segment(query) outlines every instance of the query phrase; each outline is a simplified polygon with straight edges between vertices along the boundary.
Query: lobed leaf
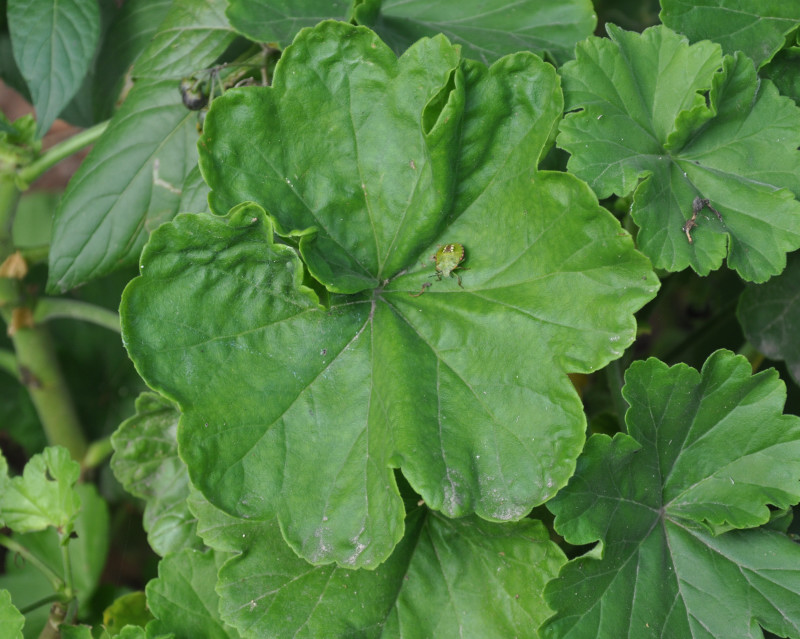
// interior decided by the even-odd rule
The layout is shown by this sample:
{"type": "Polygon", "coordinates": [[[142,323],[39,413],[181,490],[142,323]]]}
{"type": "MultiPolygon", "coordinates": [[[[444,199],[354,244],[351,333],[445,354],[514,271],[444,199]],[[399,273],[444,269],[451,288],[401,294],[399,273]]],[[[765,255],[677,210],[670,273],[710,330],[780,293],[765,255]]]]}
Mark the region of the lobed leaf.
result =
{"type": "Polygon", "coordinates": [[[196,520],[187,509],[186,500],[189,494],[190,484],[185,465],[178,456],[177,441],[177,426],[180,413],[172,403],[152,393],[144,393],[136,401],[136,415],[123,422],[111,438],[114,454],[111,461],[111,467],[116,477],[128,492],[146,501],[143,524],[150,545],[161,557],[168,552],[200,545],[196,533],[196,520]]]}
{"type": "Polygon", "coordinates": [[[602,543],[595,551],[568,563],[546,590],[547,602],[559,612],[542,627],[545,637],[573,638],[606,636],[743,638],[757,636],[756,624],[781,636],[798,636],[800,616],[795,594],[800,586],[800,548],[785,535],[764,529],[751,529],[770,520],[769,504],[782,509],[800,501],[800,418],[781,414],[786,391],[775,370],[752,375],[748,360],[724,350],[711,355],[700,372],[683,364],[669,368],[656,359],[636,362],[628,369],[623,393],[630,406],[626,419],[628,434],[591,436],[570,484],[547,505],[556,516],[555,527],[570,544],[602,543]]]}
{"type": "Polygon", "coordinates": [[[285,538],[300,555],[314,562],[373,567],[387,558],[402,535],[404,513],[392,470],[398,466],[430,507],[455,517],[474,513],[491,520],[516,520],[553,495],[571,474],[584,437],[585,421],[579,398],[565,373],[594,371],[621,353],[634,337],[633,312],[652,297],[658,284],[645,259],[634,251],[629,237],[584,184],[569,175],[535,171],[552,135],[561,109],[554,69],[529,53],[509,56],[488,69],[474,62],[461,63],[445,39],[422,40],[399,60],[368,30],[330,21],[301,34],[280,60],[273,87],[234,90],[213,103],[201,143],[201,167],[212,189],[210,201],[215,212],[248,199],[262,203],[236,205],[227,217],[182,216],[155,232],[142,256],[141,275],[126,289],[121,309],[124,341],[140,373],[151,386],[180,404],[179,442],[193,482],[216,505],[236,516],[262,518],[277,515],[285,538]],[[468,267],[461,288],[454,277],[435,282],[422,297],[410,297],[435,273],[429,258],[439,244],[456,241],[466,246],[468,267]],[[306,286],[298,252],[273,242],[273,218],[278,232],[296,242],[310,274],[333,293],[326,308],[306,286]]]}
{"type": "Polygon", "coordinates": [[[37,137],[42,137],[62,110],[75,95],[89,70],[99,38],[100,30],[100,13],[97,0],[61,0],[57,2],[29,2],[25,0],[8,0],[7,15],[14,58],[30,90],[37,116],[37,137]]]}
{"type": "Polygon", "coordinates": [[[794,197],[800,193],[800,110],[791,101],[779,95],[770,81],[759,81],[749,60],[741,55],[722,57],[719,46],[704,41],[693,45],[664,27],[654,27],[641,34],[625,32],[609,24],[610,39],[591,38],[577,47],[577,59],[563,66],[567,115],[561,124],[558,145],[571,153],[568,169],[588,181],[600,198],[634,192],[631,214],[640,229],[637,243],[657,267],[675,271],[690,266],[702,276],[721,265],[723,258],[746,280],[761,282],[785,268],[785,254],[800,247],[800,205],[794,197]],[[695,228],[683,227],[692,216],[694,198],[708,199],[719,218],[707,208],[700,209],[695,228]]]}
{"type": "Polygon", "coordinates": [[[309,566],[285,545],[276,520],[246,521],[226,515],[198,496],[191,501],[191,509],[198,514],[200,534],[214,548],[237,553],[220,568],[218,586],[222,617],[241,631],[243,637],[286,636],[308,637],[345,635],[422,637],[445,636],[528,636],[550,612],[542,598],[544,583],[555,575],[565,558],[539,521],[527,520],[514,524],[492,524],[473,517],[452,521],[419,507],[408,516],[405,535],[390,558],[374,571],[355,571],[333,566],[309,566]]]}
{"type": "Polygon", "coordinates": [[[8,590],[0,590],[0,626],[2,626],[7,634],[8,639],[22,639],[23,635],[22,630],[25,623],[25,618],[13,604],[8,590]]]}
{"type": "Polygon", "coordinates": [[[800,323],[800,255],[795,253],[789,256],[787,267],[782,274],[761,285],[748,285],[740,297],[737,312],[737,316],[747,339],[763,354],[774,360],[785,360],[789,372],[796,383],[800,384],[800,345],[795,334],[800,323]]]}
{"type": "Polygon", "coordinates": [[[779,0],[662,0],[661,21],[670,28],[686,35],[691,41],[710,40],[720,43],[724,52],[730,54],[742,51],[760,67],[771,60],[784,45],[787,36],[800,26],[800,4],[779,0]]]}

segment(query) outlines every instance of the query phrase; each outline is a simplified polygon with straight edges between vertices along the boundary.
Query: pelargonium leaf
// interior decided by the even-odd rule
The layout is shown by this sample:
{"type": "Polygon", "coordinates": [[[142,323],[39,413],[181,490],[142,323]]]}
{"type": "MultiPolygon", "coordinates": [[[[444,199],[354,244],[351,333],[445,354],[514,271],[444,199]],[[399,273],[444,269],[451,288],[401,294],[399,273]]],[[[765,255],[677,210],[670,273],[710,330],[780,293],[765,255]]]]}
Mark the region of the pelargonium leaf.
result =
{"type": "Polygon", "coordinates": [[[641,34],[625,32],[609,24],[610,39],[591,38],[577,46],[577,59],[562,67],[567,114],[562,124],[557,144],[571,153],[568,168],[591,185],[600,198],[634,192],[631,213],[640,230],[636,241],[655,266],[675,271],[690,266],[702,276],[721,266],[723,258],[746,280],[761,282],[785,268],[785,254],[800,247],[800,205],[795,198],[800,192],[800,110],[791,100],[779,96],[771,82],[758,79],[751,62],[742,55],[722,57],[719,46],[705,41],[693,45],[664,27],[654,27],[641,34]],[[693,228],[685,225],[692,218],[694,198],[707,199],[711,208],[701,207],[693,228]]]}
{"type": "Polygon", "coordinates": [[[6,590],[0,589],[0,623],[8,634],[9,639],[22,639],[23,635],[22,630],[25,623],[25,618],[19,610],[12,603],[10,593],[6,590]]]}
{"type": "Polygon", "coordinates": [[[786,389],[774,370],[752,375],[747,359],[719,350],[710,356],[700,372],[683,364],[671,368],[656,359],[636,362],[628,369],[623,394],[631,406],[626,416],[628,434],[591,436],[569,485],[547,505],[556,516],[554,527],[572,544],[603,543],[598,550],[567,563],[558,579],[547,585],[547,602],[559,612],[544,625],[545,637],[713,637],[735,639],[758,636],[755,624],[781,636],[798,636],[800,617],[795,594],[800,586],[800,548],[783,534],[755,527],[770,521],[769,504],[783,509],[800,501],[800,418],[782,414],[786,389]]]}
{"type": "Polygon", "coordinates": [[[552,612],[543,601],[544,584],[555,575],[565,559],[540,522],[528,519],[512,524],[495,524],[472,517],[452,521],[424,508],[414,508],[407,518],[405,536],[385,563],[374,570],[355,571],[335,566],[310,566],[285,545],[276,520],[254,521],[230,517],[195,494],[189,505],[199,518],[198,531],[213,549],[237,553],[220,568],[217,586],[222,618],[237,628],[244,637],[285,636],[302,637],[339,636],[362,633],[368,636],[432,637],[437,636],[528,636],[552,612]]]}
{"type": "Polygon", "coordinates": [[[277,517],[289,545],[311,562],[373,567],[388,557],[403,534],[404,511],[392,469],[398,466],[430,507],[455,517],[474,513],[492,520],[516,520],[553,495],[571,474],[584,437],[585,420],[580,402],[565,373],[594,371],[621,354],[634,337],[634,312],[653,296],[658,283],[646,260],[585,184],[565,173],[536,172],[536,164],[551,140],[561,109],[554,69],[531,54],[510,55],[489,68],[461,60],[444,38],[421,41],[399,60],[367,29],[331,22],[301,33],[279,62],[273,87],[231,91],[212,105],[201,142],[201,167],[212,189],[210,201],[216,213],[235,205],[227,216],[185,215],[155,231],[142,256],[141,275],[126,289],[121,310],[124,340],[144,380],[182,407],[179,442],[193,482],[214,504],[239,517],[277,517]],[[437,281],[430,256],[449,241],[464,244],[468,269],[437,281]],[[324,307],[308,284],[332,291],[324,307]],[[273,228],[300,247],[273,244],[273,228]]]}
{"type": "Polygon", "coordinates": [[[779,0],[661,0],[662,8],[660,18],[665,25],[688,36],[692,41],[712,40],[721,44],[725,53],[732,54],[741,50],[759,67],[770,60],[784,46],[787,35],[800,26],[800,4],[779,0]]]}

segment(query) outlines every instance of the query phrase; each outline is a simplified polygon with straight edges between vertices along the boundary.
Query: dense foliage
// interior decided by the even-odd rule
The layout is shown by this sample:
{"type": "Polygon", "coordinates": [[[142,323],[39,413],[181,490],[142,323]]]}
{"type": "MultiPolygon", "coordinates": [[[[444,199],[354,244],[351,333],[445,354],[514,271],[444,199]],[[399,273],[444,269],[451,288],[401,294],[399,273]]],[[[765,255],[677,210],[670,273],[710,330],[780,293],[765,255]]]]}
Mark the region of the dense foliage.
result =
{"type": "Polygon", "coordinates": [[[7,331],[0,344],[0,550],[0,636],[13,638],[476,637],[794,637],[800,639],[800,554],[793,515],[800,500],[800,302],[800,4],[752,0],[596,0],[430,2],[426,0],[63,0],[57,3],[1,0],[0,78],[32,102],[37,117],[0,118],[0,313],[7,331]],[[35,182],[52,166],[90,144],[91,150],[62,193],[43,192],[35,182]],[[80,127],[71,137],[51,145],[45,135],[57,117],[80,127]]]}

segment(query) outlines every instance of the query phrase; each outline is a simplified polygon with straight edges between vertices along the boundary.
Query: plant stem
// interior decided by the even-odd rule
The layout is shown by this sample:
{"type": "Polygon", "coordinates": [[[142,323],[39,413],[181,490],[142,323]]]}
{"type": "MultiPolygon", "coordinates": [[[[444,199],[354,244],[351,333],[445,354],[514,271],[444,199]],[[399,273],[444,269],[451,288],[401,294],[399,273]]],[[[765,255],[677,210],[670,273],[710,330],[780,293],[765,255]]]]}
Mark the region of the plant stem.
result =
{"type": "Polygon", "coordinates": [[[95,441],[90,444],[82,462],[82,470],[94,468],[102,464],[113,452],[113,448],[111,444],[110,437],[106,437],[102,439],[95,441]]]}
{"type": "Polygon", "coordinates": [[[60,592],[64,586],[64,581],[48,566],[41,561],[24,546],[6,535],[0,534],[0,545],[4,546],[10,551],[18,554],[23,557],[25,561],[37,568],[48,580],[55,591],[60,592]]]}
{"type": "Polygon", "coordinates": [[[45,297],[38,300],[33,316],[34,322],[37,324],[57,318],[67,318],[78,319],[98,325],[118,333],[121,331],[119,317],[116,312],[85,302],[70,299],[45,297]]]}
{"type": "Polygon", "coordinates": [[[16,357],[12,352],[4,349],[0,349],[0,370],[4,370],[18,380],[20,380],[19,372],[16,357]]]}
{"type": "Polygon", "coordinates": [[[61,635],[59,627],[62,622],[67,618],[67,608],[59,602],[57,602],[52,605],[48,619],[48,620],[41,632],[38,639],[60,639],[61,635]]]}
{"type": "Polygon", "coordinates": [[[14,216],[19,198],[20,192],[15,183],[13,174],[0,174],[0,264],[13,252],[12,239],[12,229],[14,216]]]}
{"type": "MultiPolygon", "coordinates": [[[[40,324],[32,327],[20,327],[10,336],[16,352],[21,381],[28,390],[48,439],[50,445],[61,445],[68,449],[73,459],[80,462],[86,452],[87,444],[78,420],[76,411],[57,362],[51,337],[46,327],[40,324]]],[[[5,319],[10,324],[10,318],[5,319]]]]}
{"type": "Polygon", "coordinates": [[[624,376],[619,358],[611,363],[605,368],[606,378],[611,397],[617,414],[621,429],[624,433],[626,424],[625,417],[628,408],[628,404],[624,399],[621,392],[624,384],[624,376]]]}
{"type": "Polygon", "coordinates": [[[109,122],[105,121],[78,133],[51,148],[33,162],[19,171],[17,175],[19,181],[26,185],[29,185],[54,165],[85,147],[93,143],[101,136],[108,126],[109,122]]]}

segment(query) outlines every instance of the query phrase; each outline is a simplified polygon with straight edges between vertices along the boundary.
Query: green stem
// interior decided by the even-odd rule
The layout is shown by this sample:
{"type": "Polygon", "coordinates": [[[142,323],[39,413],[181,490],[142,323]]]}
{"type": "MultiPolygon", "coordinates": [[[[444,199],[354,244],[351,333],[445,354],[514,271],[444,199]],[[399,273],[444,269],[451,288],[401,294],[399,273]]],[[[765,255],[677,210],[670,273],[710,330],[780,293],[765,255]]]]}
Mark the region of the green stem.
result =
{"type": "Polygon", "coordinates": [[[14,216],[19,198],[20,192],[16,185],[13,174],[0,174],[0,264],[13,252],[12,235],[12,229],[14,216]]]}
{"type": "Polygon", "coordinates": [[[103,463],[113,452],[110,437],[107,437],[90,444],[82,462],[82,469],[88,469],[95,468],[103,463]]]}
{"type": "Polygon", "coordinates": [[[50,595],[28,605],[18,609],[24,615],[26,615],[42,606],[55,602],[60,601],[61,597],[55,593],[50,595]]]}
{"type": "Polygon", "coordinates": [[[83,148],[95,142],[107,129],[109,122],[105,121],[78,133],[51,148],[33,162],[19,171],[17,175],[19,181],[25,185],[29,185],[53,166],[62,160],[72,155],[83,148]]]}
{"type": "Polygon", "coordinates": [[[45,297],[38,300],[33,316],[34,322],[37,324],[57,318],[69,318],[83,320],[103,327],[118,333],[120,332],[120,320],[116,312],[82,301],[63,298],[53,298],[45,297]]]}
{"type": "Polygon", "coordinates": [[[621,430],[625,431],[625,417],[628,407],[627,403],[622,396],[622,389],[624,385],[624,374],[622,368],[621,360],[618,359],[610,363],[605,369],[606,378],[611,397],[621,426],[621,430]]]}
{"type": "Polygon", "coordinates": [[[16,379],[20,381],[19,370],[16,357],[14,353],[5,349],[0,349],[0,369],[8,373],[16,379]]]}
{"type": "Polygon", "coordinates": [[[57,592],[61,592],[64,587],[64,581],[48,566],[41,561],[25,547],[6,535],[0,534],[0,545],[5,547],[10,551],[19,554],[26,561],[38,569],[48,580],[53,588],[57,592]]]}
{"type": "Polygon", "coordinates": [[[739,349],[738,354],[745,356],[751,364],[751,367],[754,374],[759,370],[765,359],[765,355],[756,349],[749,341],[745,341],[739,349]]]}
{"type": "Polygon", "coordinates": [[[81,461],[86,451],[87,443],[79,423],[74,406],[58,364],[49,331],[42,324],[31,327],[20,327],[10,336],[16,352],[21,380],[28,390],[48,439],[49,445],[62,445],[68,449],[73,459],[81,461]]]}

